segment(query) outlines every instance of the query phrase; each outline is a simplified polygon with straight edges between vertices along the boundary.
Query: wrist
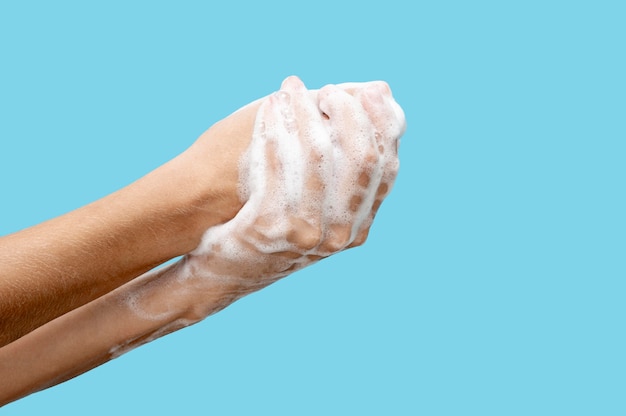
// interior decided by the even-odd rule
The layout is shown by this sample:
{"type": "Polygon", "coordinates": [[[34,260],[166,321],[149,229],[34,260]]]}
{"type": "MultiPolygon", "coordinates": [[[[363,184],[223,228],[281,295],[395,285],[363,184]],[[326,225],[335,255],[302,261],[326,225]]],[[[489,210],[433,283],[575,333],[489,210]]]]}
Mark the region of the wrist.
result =
{"type": "Polygon", "coordinates": [[[136,230],[145,242],[141,246],[150,249],[163,261],[185,254],[193,249],[199,244],[203,231],[212,224],[218,222],[219,218],[213,209],[208,209],[215,197],[211,185],[200,181],[189,164],[188,155],[185,152],[156,169],[121,191],[128,196],[125,205],[142,217],[136,222],[142,230],[136,230]]]}
{"type": "MultiPolygon", "coordinates": [[[[243,206],[238,193],[239,173],[239,161],[250,142],[257,113],[261,100],[257,100],[215,124],[201,135],[191,146],[178,156],[148,174],[128,187],[126,206],[135,210],[142,217],[148,217],[139,223],[149,222],[148,234],[145,238],[156,240],[151,243],[164,261],[188,253],[197,247],[205,231],[212,226],[231,220],[243,206]]],[[[137,231],[143,235],[145,231],[137,231]]]]}
{"type": "MultiPolygon", "coordinates": [[[[172,249],[176,248],[177,256],[188,253],[198,246],[205,231],[211,227],[225,222],[233,218],[242,207],[237,188],[238,178],[237,170],[232,167],[228,169],[218,163],[211,160],[192,146],[192,147],[154,172],[161,179],[155,179],[159,184],[156,197],[161,201],[158,208],[163,225],[167,230],[169,243],[172,249]]],[[[226,159],[232,159],[227,155],[226,159]]]]}
{"type": "Polygon", "coordinates": [[[257,100],[218,122],[205,131],[190,147],[177,157],[161,168],[174,179],[173,192],[177,194],[178,211],[184,214],[181,219],[185,223],[184,227],[190,232],[186,253],[197,247],[204,232],[210,227],[231,220],[243,206],[238,190],[239,179],[239,161],[249,144],[252,136],[257,113],[261,100],[257,100]]]}

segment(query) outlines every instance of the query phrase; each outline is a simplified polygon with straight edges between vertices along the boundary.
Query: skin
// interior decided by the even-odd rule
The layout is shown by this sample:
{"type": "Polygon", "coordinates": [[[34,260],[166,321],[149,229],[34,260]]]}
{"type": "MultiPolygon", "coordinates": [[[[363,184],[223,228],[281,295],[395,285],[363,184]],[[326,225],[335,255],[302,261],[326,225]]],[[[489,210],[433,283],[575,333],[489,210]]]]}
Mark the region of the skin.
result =
{"type": "Polygon", "coordinates": [[[208,228],[232,218],[243,205],[237,194],[238,170],[237,160],[244,149],[248,146],[259,103],[253,103],[211,127],[185,152],[132,184],[91,204],[59,217],[0,239],[0,346],[5,345],[53,319],[103,295],[172,258],[185,254],[197,246],[204,231],[208,228]]]}
{"type": "MultiPolygon", "coordinates": [[[[188,179],[219,178],[220,189],[189,191],[183,205],[163,207],[163,215],[169,220],[184,211],[178,225],[149,219],[166,231],[162,243],[156,243],[154,228],[147,233],[156,249],[144,262],[182,250],[185,254],[179,261],[131,280],[139,268],[130,254],[128,262],[135,267],[122,270],[128,278],[108,293],[84,300],[80,306],[68,305],[69,311],[0,349],[0,405],[76,376],[129,350],[173,331],[200,321],[246,295],[260,289],[297,270],[338,252],[364,243],[377,210],[393,184],[398,169],[397,142],[404,129],[404,119],[390,103],[391,94],[386,84],[328,86],[319,91],[308,91],[299,79],[291,77],[284,81],[280,92],[245,107],[211,128],[184,154],[173,160],[159,179],[169,178],[172,192],[188,179]],[[297,197],[286,192],[294,179],[288,175],[288,159],[281,159],[281,154],[289,156],[289,141],[297,142],[306,165],[297,197]],[[249,183],[245,198],[240,199],[237,187],[241,183],[249,183]],[[265,182],[247,181],[252,175],[260,175],[265,182]],[[367,114],[360,118],[354,114],[367,114]]],[[[143,179],[137,183],[149,190],[151,181],[143,179]]],[[[96,265],[90,265],[87,272],[97,273],[96,265]]],[[[133,246],[125,243],[118,253],[133,246]]],[[[134,230],[142,236],[142,226],[134,230]]],[[[99,286],[110,287],[111,282],[99,286]]]]}

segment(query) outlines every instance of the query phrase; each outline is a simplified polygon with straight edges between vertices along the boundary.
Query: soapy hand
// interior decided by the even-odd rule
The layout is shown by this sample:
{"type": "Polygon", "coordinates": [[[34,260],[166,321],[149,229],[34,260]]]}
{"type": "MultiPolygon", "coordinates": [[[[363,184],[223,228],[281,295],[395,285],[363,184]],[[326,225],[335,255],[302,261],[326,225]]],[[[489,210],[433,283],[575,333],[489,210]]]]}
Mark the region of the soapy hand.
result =
{"type": "Polygon", "coordinates": [[[200,245],[185,257],[178,271],[178,278],[184,280],[199,318],[215,312],[214,308],[202,310],[202,298],[218,284],[221,293],[229,293],[223,299],[224,307],[237,298],[266,286],[295,271],[344,249],[363,244],[378,208],[391,189],[398,170],[398,141],[405,128],[404,114],[391,96],[389,88],[385,82],[355,83],[326,86],[320,90],[308,90],[297,77],[289,77],[283,83],[280,90],[265,99],[258,111],[251,143],[240,161],[240,196],[245,203],[237,215],[230,221],[207,230],[200,245]]]}
{"type": "Polygon", "coordinates": [[[398,142],[405,128],[404,114],[392,97],[388,85],[383,82],[353,83],[326,86],[319,90],[308,90],[297,77],[289,77],[283,83],[280,90],[256,103],[257,111],[251,140],[239,158],[238,180],[241,208],[231,220],[208,228],[197,247],[156,279],[149,277],[137,283],[137,288],[128,290],[125,299],[136,315],[149,320],[176,320],[176,325],[186,326],[222,309],[239,298],[264,287],[293,272],[342,250],[363,244],[379,206],[390,191],[398,170],[398,142]]]}
{"type": "MultiPolygon", "coordinates": [[[[213,126],[186,152],[145,177],[136,184],[83,210],[12,239],[4,261],[22,274],[21,264],[49,264],[51,243],[46,243],[45,261],[32,261],[33,250],[23,249],[32,263],[14,262],[16,246],[30,247],[33,241],[47,242],[45,235],[54,236],[57,245],[64,241],[57,237],[74,223],[81,223],[83,250],[79,250],[84,267],[74,274],[59,266],[37,270],[42,277],[59,270],[58,285],[39,292],[55,294],[69,283],[76,286],[63,293],[78,294],[89,292],[75,282],[89,283],[87,277],[100,270],[104,276],[116,276],[118,269],[129,275],[171,253],[182,253],[197,247],[177,262],[149,271],[25,334],[0,349],[0,405],[66,380],[142,344],[199,321],[236,300],[318,260],[364,242],[378,207],[391,189],[398,169],[397,146],[405,126],[403,112],[393,99],[387,85],[382,82],[340,84],[309,92],[298,78],[290,77],[284,81],[280,91],[254,102],[213,126]],[[121,215],[114,207],[137,207],[135,227],[115,229],[121,215]],[[112,244],[105,256],[101,251],[105,245],[93,235],[106,235],[112,244]],[[114,244],[110,228],[125,242],[127,234],[136,238],[124,244],[114,244]],[[99,270],[107,265],[112,257],[127,268],[99,270]],[[154,197],[153,189],[165,189],[165,195],[183,195],[179,198],[154,197]],[[107,221],[103,222],[103,215],[113,210],[107,221]],[[136,259],[146,249],[147,256],[136,259]],[[158,229],[164,234],[156,239],[158,229]],[[43,367],[40,358],[47,359],[43,367]]],[[[57,249],[58,264],[76,267],[76,233],[70,249],[57,249]]]]}

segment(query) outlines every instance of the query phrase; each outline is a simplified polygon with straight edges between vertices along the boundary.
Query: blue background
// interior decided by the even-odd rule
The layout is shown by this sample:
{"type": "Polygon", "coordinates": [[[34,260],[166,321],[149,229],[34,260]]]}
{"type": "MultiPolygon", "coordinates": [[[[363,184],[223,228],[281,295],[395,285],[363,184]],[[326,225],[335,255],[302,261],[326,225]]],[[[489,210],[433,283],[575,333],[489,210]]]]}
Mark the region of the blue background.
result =
{"type": "Polygon", "coordinates": [[[311,88],[346,81],[387,80],[407,116],[408,128],[401,145],[401,170],[395,189],[382,208],[366,245],[335,256],[240,301],[204,322],[153,342],[73,380],[5,406],[0,414],[109,415],[113,414],[432,415],[626,415],[626,369],[624,327],[626,286],[624,201],[626,120],[625,10],[618,1],[457,1],[415,2],[386,0],[382,2],[115,2],[1,2],[0,7],[0,177],[2,188],[0,234],[9,233],[77,208],[126,185],[184,150],[209,126],[242,105],[279,88],[282,78],[295,73],[311,88]]]}

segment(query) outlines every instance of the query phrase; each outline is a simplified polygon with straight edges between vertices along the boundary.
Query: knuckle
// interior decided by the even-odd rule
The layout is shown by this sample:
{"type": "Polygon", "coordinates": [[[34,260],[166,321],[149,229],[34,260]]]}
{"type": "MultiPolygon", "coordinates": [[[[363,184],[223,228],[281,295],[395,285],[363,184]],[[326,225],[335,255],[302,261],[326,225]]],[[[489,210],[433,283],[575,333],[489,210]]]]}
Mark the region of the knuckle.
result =
{"type": "Polygon", "coordinates": [[[320,245],[322,238],[322,231],[320,226],[316,224],[312,224],[311,222],[301,218],[291,218],[291,226],[287,234],[287,242],[295,245],[299,250],[310,250],[320,245]]]}
{"type": "Polygon", "coordinates": [[[350,242],[351,232],[351,225],[346,225],[334,224],[329,227],[329,231],[327,234],[327,236],[321,244],[324,250],[328,252],[337,252],[342,250],[346,248],[350,242]]]}
{"type": "Polygon", "coordinates": [[[379,159],[379,155],[378,151],[372,148],[367,151],[366,152],[364,156],[364,161],[366,165],[373,165],[377,164],[379,159]]]}
{"type": "Polygon", "coordinates": [[[366,227],[359,232],[354,240],[350,245],[350,247],[357,247],[363,245],[366,241],[368,237],[369,233],[369,227],[366,227]]]}

